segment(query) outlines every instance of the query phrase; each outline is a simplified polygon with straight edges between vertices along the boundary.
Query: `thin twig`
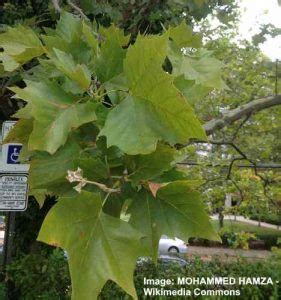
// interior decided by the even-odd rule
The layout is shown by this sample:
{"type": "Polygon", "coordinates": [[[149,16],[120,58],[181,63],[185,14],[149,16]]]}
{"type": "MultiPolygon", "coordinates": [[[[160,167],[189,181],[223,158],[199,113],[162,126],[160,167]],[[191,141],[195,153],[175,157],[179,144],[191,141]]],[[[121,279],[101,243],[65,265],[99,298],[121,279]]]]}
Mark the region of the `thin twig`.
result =
{"type": "Polygon", "coordinates": [[[231,141],[233,142],[236,138],[240,130],[245,124],[249,119],[251,117],[251,113],[249,113],[239,125],[236,130],[232,136],[231,141]]]}
{"type": "Polygon", "coordinates": [[[67,0],[67,2],[72,8],[78,12],[83,19],[88,20],[89,20],[89,19],[84,13],[80,7],[79,7],[75,4],[69,0],[67,0]]]}

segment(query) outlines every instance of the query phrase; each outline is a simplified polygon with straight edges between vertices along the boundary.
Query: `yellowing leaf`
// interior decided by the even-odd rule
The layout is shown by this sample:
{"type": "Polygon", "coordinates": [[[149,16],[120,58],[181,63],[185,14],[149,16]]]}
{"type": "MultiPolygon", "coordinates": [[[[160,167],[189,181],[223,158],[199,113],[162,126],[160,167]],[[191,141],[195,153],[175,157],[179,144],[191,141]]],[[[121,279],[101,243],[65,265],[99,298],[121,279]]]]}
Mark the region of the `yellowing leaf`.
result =
{"type": "Polygon", "coordinates": [[[153,196],[156,198],[157,191],[162,187],[166,185],[167,184],[161,183],[150,182],[149,180],[148,185],[150,190],[153,196]]]}
{"type": "Polygon", "coordinates": [[[80,195],[74,198],[61,198],[55,206],[51,209],[44,222],[37,240],[61,247],[67,251],[69,258],[69,264],[72,283],[72,300],[89,300],[96,299],[105,283],[110,279],[115,282],[134,298],[137,298],[133,281],[133,274],[137,258],[143,254],[140,240],[142,236],[127,223],[102,212],[102,201],[99,195],[83,191],[80,195]]]}
{"type": "Polygon", "coordinates": [[[168,34],[170,38],[171,38],[178,48],[189,47],[191,47],[198,48],[202,46],[202,36],[199,34],[193,34],[192,30],[193,29],[184,22],[186,21],[182,21],[181,24],[175,27],[170,27],[167,34],[168,34]]]}
{"type": "Polygon", "coordinates": [[[83,92],[87,90],[88,90],[89,87],[91,83],[91,74],[86,65],[82,64],[78,64],[76,63],[71,55],[62,51],[58,49],[54,48],[53,50],[54,54],[50,56],[53,63],[54,63],[58,70],[59,70],[75,82],[80,87],[83,92]]]}
{"type": "Polygon", "coordinates": [[[31,107],[31,114],[34,119],[33,130],[29,139],[29,149],[40,150],[47,151],[52,154],[62,145],[66,142],[68,135],[71,130],[89,122],[96,120],[95,106],[92,102],[81,103],[77,103],[77,99],[72,95],[67,93],[58,85],[49,81],[44,82],[27,82],[27,87],[23,89],[17,88],[10,88],[16,93],[16,97],[27,101],[31,107]]]}
{"type": "Polygon", "coordinates": [[[1,59],[5,70],[10,72],[13,71],[21,65],[27,62],[33,58],[41,55],[45,52],[39,39],[33,30],[25,27],[21,25],[17,25],[19,26],[13,28],[9,28],[7,32],[0,34],[0,44],[4,51],[5,52],[0,52],[0,61],[1,59]]]}

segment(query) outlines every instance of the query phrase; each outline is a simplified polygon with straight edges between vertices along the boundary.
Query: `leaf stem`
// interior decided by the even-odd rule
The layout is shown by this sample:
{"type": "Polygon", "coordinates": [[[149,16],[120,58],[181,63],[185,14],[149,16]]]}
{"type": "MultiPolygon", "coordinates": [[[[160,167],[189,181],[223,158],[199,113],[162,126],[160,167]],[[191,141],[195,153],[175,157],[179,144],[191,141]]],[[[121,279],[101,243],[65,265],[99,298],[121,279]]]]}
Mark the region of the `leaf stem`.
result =
{"type": "Polygon", "coordinates": [[[102,190],[103,191],[107,193],[120,193],[121,191],[121,189],[119,188],[112,188],[108,187],[104,184],[97,182],[93,181],[85,180],[85,183],[91,184],[96,186],[102,190]]]}

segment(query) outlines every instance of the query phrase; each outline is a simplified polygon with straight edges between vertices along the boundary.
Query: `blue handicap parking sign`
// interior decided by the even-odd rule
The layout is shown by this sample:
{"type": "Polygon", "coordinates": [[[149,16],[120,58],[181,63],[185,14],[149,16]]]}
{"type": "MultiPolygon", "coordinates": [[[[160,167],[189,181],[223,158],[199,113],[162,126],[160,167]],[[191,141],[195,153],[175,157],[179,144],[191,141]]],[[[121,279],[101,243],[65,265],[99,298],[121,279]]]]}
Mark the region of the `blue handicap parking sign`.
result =
{"type": "Polygon", "coordinates": [[[8,146],[7,165],[8,164],[19,164],[19,155],[22,148],[22,145],[14,145],[12,144],[8,146]]]}

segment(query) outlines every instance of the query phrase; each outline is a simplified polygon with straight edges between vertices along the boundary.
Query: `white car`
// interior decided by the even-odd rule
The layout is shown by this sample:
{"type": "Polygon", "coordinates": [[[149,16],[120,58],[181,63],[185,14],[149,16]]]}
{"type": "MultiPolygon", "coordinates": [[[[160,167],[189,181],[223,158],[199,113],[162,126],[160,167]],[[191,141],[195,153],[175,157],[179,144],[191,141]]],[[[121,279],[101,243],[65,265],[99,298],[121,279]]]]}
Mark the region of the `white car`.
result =
{"type": "Polygon", "coordinates": [[[158,250],[160,254],[175,253],[186,253],[187,251],[187,244],[183,241],[177,238],[173,239],[172,239],[165,235],[162,235],[160,240],[159,243],[159,250],[158,250]]]}

